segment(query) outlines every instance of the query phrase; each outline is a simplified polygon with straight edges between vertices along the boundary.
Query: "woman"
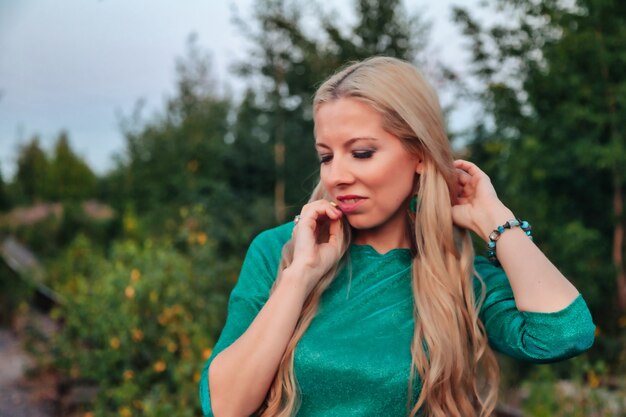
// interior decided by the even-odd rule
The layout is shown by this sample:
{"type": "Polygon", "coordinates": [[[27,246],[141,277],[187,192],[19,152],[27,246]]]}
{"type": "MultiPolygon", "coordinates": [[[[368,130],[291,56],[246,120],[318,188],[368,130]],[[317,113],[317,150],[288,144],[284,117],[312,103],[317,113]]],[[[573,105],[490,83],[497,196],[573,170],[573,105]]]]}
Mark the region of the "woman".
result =
{"type": "Polygon", "coordinates": [[[262,233],[253,241],[230,299],[227,322],[201,377],[200,392],[204,415],[227,416],[352,416],[489,416],[494,409],[497,395],[498,369],[492,348],[518,358],[539,362],[562,360],[584,351],[593,344],[594,327],[585,301],[532,242],[528,225],[517,221],[513,213],[499,201],[487,175],[468,161],[453,160],[436,94],[412,65],[396,59],[378,57],[351,65],[333,76],[320,87],[314,99],[315,144],[321,163],[319,184],[295,221],[262,233]],[[501,268],[474,254],[468,230],[490,243],[490,256],[501,268]]]}

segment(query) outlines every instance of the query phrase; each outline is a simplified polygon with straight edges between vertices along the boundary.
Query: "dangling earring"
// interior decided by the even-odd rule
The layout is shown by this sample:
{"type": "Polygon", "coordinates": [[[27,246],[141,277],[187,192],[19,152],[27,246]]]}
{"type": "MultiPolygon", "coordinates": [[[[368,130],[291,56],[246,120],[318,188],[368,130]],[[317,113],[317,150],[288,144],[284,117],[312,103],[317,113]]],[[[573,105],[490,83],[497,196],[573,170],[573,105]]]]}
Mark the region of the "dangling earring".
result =
{"type": "Polygon", "coordinates": [[[420,198],[418,194],[416,193],[410,198],[409,211],[413,214],[415,214],[417,210],[417,206],[420,200],[420,198]]]}

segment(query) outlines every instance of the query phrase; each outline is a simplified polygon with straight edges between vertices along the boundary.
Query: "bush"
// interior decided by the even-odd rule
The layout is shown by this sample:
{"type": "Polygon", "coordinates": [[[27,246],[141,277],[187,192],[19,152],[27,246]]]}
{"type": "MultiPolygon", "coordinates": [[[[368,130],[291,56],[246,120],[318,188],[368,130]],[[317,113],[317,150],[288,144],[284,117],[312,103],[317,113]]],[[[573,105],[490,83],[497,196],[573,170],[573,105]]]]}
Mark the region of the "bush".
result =
{"type": "Polygon", "coordinates": [[[579,375],[570,379],[560,379],[553,366],[545,365],[537,366],[532,374],[524,383],[523,388],[527,395],[523,408],[526,415],[536,417],[620,417],[626,415],[626,382],[622,376],[609,375],[609,370],[603,362],[589,363],[587,354],[569,361],[573,374],[579,375]]]}
{"type": "Polygon", "coordinates": [[[77,274],[64,285],[66,304],[54,311],[54,315],[63,320],[62,330],[53,342],[52,360],[61,371],[71,377],[94,381],[101,389],[93,411],[100,416],[191,416],[200,414],[197,390],[202,364],[209,355],[224,322],[228,292],[234,283],[239,264],[238,260],[216,262],[201,237],[185,257],[167,243],[147,241],[142,245],[128,241],[113,245],[110,261],[98,260],[91,264],[87,263],[89,247],[85,242],[76,242],[67,254],[69,264],[78,252],[77,274]]]}

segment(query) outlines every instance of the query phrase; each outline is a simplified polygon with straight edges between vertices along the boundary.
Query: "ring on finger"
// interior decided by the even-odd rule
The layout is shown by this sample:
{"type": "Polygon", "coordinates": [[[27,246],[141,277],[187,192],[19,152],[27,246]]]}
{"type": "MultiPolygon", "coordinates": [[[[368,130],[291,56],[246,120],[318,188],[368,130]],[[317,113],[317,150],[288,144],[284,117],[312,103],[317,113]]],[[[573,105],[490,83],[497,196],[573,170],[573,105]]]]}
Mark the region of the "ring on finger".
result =
{"type": "Polygon", "coordinates": [[[300,216],[299,214],[295,216],[294,219],[294,225],[297,225],[301,218],[301,214],[300,216]]]}

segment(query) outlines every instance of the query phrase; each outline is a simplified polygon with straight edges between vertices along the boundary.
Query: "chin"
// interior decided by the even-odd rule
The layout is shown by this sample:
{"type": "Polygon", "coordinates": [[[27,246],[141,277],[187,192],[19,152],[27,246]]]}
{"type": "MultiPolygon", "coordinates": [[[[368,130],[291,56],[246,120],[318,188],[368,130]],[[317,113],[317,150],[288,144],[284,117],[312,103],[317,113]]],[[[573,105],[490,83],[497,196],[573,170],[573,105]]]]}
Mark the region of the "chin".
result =
{"type": "Polygon", "coordinates": [[[347,220],[351,227],[357,230],[365,230],[374,228],[378,226],[378,224],[374,222],[370,221],[366,219],[359,218],[358,215],[356,216],[347,216],[347,220]]]}

